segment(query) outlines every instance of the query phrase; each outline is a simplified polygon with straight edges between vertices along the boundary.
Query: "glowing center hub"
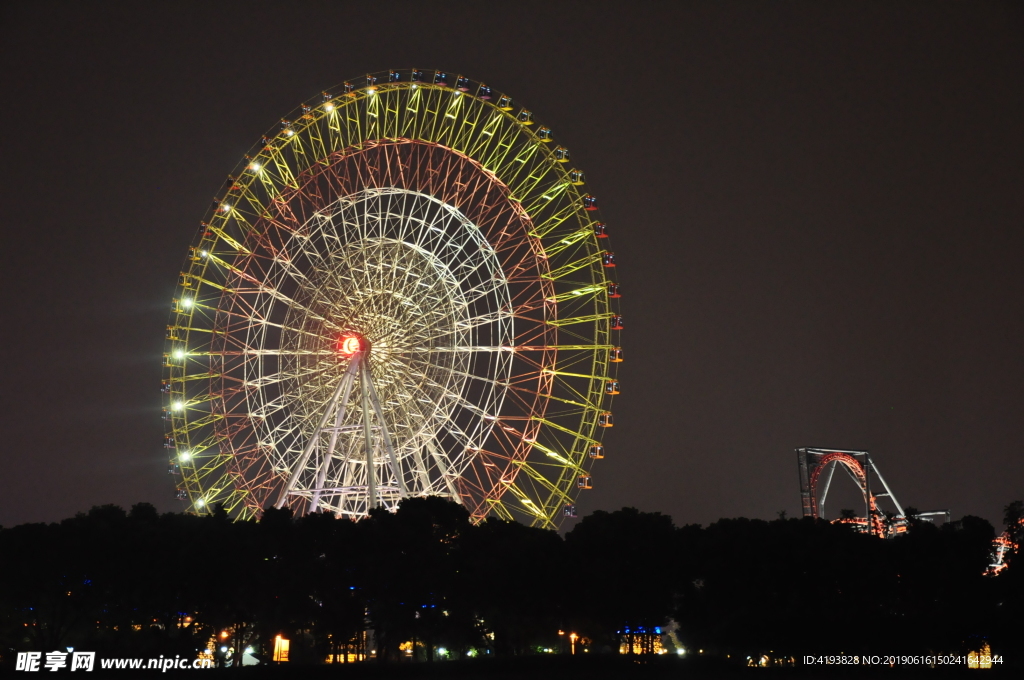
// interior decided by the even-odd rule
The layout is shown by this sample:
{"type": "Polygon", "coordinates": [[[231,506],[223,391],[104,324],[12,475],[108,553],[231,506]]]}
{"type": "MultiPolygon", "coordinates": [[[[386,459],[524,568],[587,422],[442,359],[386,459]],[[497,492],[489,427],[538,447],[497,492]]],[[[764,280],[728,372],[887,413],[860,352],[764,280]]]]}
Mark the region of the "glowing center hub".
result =
{"type": "Polygon", "coordinates": [[[354,334],[346,334],[340,338],[338,348],[340,353],[345,356],[351,356],[359,352],[368,350],[369,346],[365,339],[358,335],[354,334]]]}

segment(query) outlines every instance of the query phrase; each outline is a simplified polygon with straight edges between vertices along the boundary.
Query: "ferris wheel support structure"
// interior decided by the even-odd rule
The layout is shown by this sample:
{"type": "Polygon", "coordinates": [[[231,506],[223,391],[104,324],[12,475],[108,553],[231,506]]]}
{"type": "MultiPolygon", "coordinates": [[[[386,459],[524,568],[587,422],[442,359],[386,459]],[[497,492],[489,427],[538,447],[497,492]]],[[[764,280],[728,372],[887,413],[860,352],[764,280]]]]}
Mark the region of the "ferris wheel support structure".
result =
{"type": "MultiPolygon", "coordinates": [[[[336,447],[352,391],[358,378],[360,396],[362,429],[367,472],[366,494],[370,508],[378,508],[379,502],[377,491],[378,485],[374,456],[378,442],[373,436],[374,429],[378,430],[390,471],[396,481],[399,498],[405,498],[409,495],[404,472],[397,457],[377,391],[374,386],[369,364],[370,349],[365,340],[358,338],[359,346],[348,358],[348,366],[320,420],[299,457],[291,468],[287,484],[282,487],[274,506],[280,508],[287,504],[290,496],[310,497],[309,512],[316,512],[325,493],[339,493],[342,489],[325,487],[325,478],[331,462],[336,457],[336,447]],[[330,434],[328,444],[315,466],[316,470],[315,485],[309,489],[296,489],[301,474],[318,447],[321,437],[326,432],[330,434]],[[334,427],[326,427],[333,414],[334,427]],[[376,418],[376,425],[372,424],[371,417],[376,418]]],[[[422,477],[425,472],[420,463],[412,472],[422,477]]],[[[343,466],[350,461],[347,453],[340,457],[343,466]]],[[[345,493],[359,489],[345,488],[345,493]]]]}

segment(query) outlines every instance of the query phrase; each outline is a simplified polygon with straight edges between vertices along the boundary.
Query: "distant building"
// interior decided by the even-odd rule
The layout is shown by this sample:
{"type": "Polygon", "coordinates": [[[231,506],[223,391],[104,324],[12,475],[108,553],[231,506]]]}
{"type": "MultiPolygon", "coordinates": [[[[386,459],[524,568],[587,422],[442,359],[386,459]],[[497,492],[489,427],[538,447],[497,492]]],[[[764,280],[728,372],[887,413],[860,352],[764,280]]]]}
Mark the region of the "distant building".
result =
{"type": "Polygon", "coordinates": [[[647,628],[643,627],[627,628],[617,631],[620,643],[619,654],[663,654],[667,651],[664,647],[662,641],[662,627],[647,628]]]}

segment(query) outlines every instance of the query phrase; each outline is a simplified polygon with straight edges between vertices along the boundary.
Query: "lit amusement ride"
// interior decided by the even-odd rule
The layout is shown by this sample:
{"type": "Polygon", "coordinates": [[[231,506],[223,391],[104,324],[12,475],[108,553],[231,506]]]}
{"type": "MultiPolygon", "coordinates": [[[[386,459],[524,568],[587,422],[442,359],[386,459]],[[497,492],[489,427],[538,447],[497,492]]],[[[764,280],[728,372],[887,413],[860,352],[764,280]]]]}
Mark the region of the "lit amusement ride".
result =
{"type": "MultiPolygon", "coordinates": [[[[842,517],[834,521],[851,524],[860,531],[882,537],[892,537],[907,530],[908,522],[904,511],[867,451],[859,451],[813,448],[801,448],[797,451],[803,517],[824,518],[825,501],[836,469],[840,468],[851,478],[861,492],[864,503],[864,517],[842,517]],[[885,511],[878,501],[884,498],[894,511],[885,511]],[[872,490],[872,479],[876,481],[872,490]]],[[[949,510],[918,512],[913,517],[929,521],[940,516],[949,522],[949,510]]]]}
{"type": "Polygon", "coordinates": [[[394,509],[402,498],[441,494],[463,504],[476,519],[490,515],[550,528],[576,513],[574,496],[593,485],[589,466],[604,455],[602,432],[613,424],[610,402],[620,390],[616,375],[622,357],[615,262],[594,196],[587,194],[584,174],[534,114],[483,83],[440,71],[404,70],[369,75],[329,91],[294,112],[248,153],[213,201],[181,273],[167,336],[164,383],[166,438],[180,498],[198,513],[220,504],[234,517],[252,517],[269,506],[358,518],[375,508],[394,509]]]}
{"type": "MultiPolygon", "coordinates": [[[[945,522],[950,522],[950,510],[916,512],[908,517],[887,484],[867,451],[856,451],[814,448],[801,448],[797,451],[803,517],[824,518],[826,500],[835,469],[840,468],[850,477],[860,490],[864,501],[864,517],[853,516],[841,517],[832,521],[851,525],[858,531],[883,538],[891,538],[907,532],[910,527],[909,518],[931,522],[940,518],[945,522]],[[878,503],[884,497],[896,512],[886,512],[878,503]],[[872,477],[879,486],[885,490],[878,493],[872,492],[872,477]]],[[[989,564],[984,573],[988,576],[995,576],[1003,572],[1020,547],[1016,538],[1024,534],[1024,518],[1010,520],[1006,530],[992,541],[989,564]]]]}

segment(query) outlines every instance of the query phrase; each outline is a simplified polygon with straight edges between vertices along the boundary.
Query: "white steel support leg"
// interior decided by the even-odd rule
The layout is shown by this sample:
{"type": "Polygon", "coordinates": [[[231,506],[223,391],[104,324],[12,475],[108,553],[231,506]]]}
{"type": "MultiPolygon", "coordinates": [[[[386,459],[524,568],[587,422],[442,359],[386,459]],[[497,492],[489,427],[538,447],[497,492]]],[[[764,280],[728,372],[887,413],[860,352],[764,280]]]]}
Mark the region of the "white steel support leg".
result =
{"type": "Polygon", "coordinates": [[[825,503],[833,474],[837,463],[834,461],[827,466],[827,474],[822,492],[819,494],[818,507],[818,518],[825,519],[825,503]]]}
{"type": "Polygon", "coordinates": [[[343,378],[344,388],[334,425],[329,442],[328,449],[321,462],[320,468],[317,473],[315,491],[312,501],[309,508],[309,512],[316,512],[318,509],[327,472],[336,447],[340,429],[344,420],[348,403],[359,366],[359,362],[352,360],[343,378]]]}
{"type": "MultiPolygon", "coordinates": [[[[323,414],[318,425],[310,437],[301,455],[292,470],[288,481],[282,488],[274,505],[275,508],[280,508],[285,504],[288,495],[294,488],[323,430],[331,415],[335,410],[345,384],[344,378],[339,384],[333,396],[323,414]]],[[[349,360],[353,363],[360,362],[363,353],[357,353],[349,360]]]]}
{"type": "Polygon", "coordinates": [[[431,455],[435,460],[451,496],[452,500],[462,505],[462,500],[461,496],[457,491],[452,481],[447,463],[443,455],[439,453],[431,440],[427,440],[427,446],[431,455]]]}
{"type": "Polygon", "coordinates": [[[419,480],[421,495],[426,494],[430,487],[429,475],[424,462],[422,448],[417,445],[413,450],[413,454],[416,466],[415,473],[419,480]]]}
{"type": "Polygon", "coordinates": [[[882,484],[888,496],[896,507],[900,516],[905,516],[905,512],[891,491],[875,464],[871,460],[871,467],[882,484]]]}
{"type": "Polygon", "coordinates": [[[370,390],[368,372],[365,366],[362,366],[362,374],[361,387],[363,420],[366,460],[367,488],[368,497],[367,502],[367,510],[377,507],[375,468],[373,457],[373,444],[370,421],[369,390],[370,390]]]}
{"type": "Polygon", "coordinates": [[[365,361],[363,367],[363,379],[373,408],[377,418],[385,450],[388,456],[393,473],[397,481],[401,498],[406,498],[408,493],[403,474],[398,462],[385,422],[383,414],[376,391],[372,383],[370,371],[365,361]]]}

